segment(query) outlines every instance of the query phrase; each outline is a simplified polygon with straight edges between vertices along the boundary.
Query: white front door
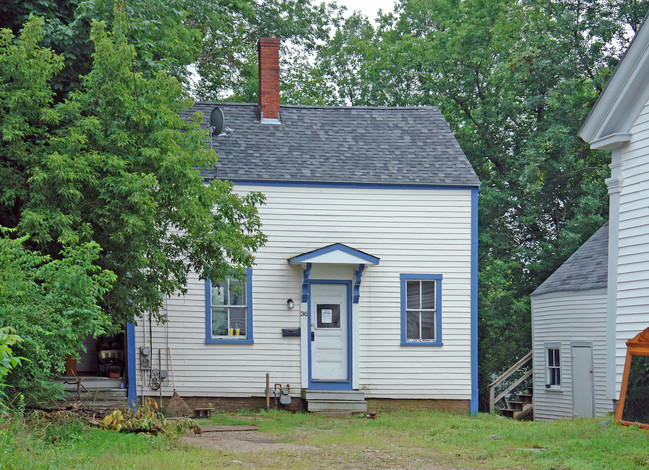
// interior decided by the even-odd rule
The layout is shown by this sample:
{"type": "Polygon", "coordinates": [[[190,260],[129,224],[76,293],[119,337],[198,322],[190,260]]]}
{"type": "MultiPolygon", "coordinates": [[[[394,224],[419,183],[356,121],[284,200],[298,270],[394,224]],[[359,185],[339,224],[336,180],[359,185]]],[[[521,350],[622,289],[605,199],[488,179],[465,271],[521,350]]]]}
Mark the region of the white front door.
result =
{"type": "Polygon", "coordinates": [[[572,346],[573,376],[573,413],[575,417],[593,417],[593,395],[594,391],[593,384],[593,373],[592,350],[591,346],[572,346]]]}
{"type": "Polygon", "coordinates": [[[313,283],[311,289],[311,380],[316,381],[330,382],[337,381],[345,381],[349,379],[348,348],[348,284],[319,284],[313,283]]]}

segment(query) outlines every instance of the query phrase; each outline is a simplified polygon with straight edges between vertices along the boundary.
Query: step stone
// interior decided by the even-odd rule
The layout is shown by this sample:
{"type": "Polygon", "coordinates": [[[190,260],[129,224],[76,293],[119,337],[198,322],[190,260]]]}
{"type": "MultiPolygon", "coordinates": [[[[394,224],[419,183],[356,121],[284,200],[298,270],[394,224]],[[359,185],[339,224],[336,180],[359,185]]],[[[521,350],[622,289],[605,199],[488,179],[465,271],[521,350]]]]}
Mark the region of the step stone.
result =
{"type": "Polygon", "coordinates": [[[364,391],[345,390],[343,391],[315,390],[302,390],[302,398],[308,401],[315,400],[340,401],[365,401],[365,395],[364,391]]]}
{"type": "Polygon", "coordinates": [[[367,402],[363,401],[332,401],[312,400],[308,402],[308,412],[326,413],[331,412],[362,413],[367,411],[367,402]]]}
{"type": "MultiPolygon", "coordinates": [[[[79,377],[81,380],[81,390],[85,389],[90,390],[100,390],[121,389],[123,384],[125,390],[126,383],[124,378],[93,377],[79,377]]],[[[77,378],[73,377],[60,377],[56,382],[64,384],[63,385],[64,390],[77,391],[77,386],[76,382],[77,378]]]]}
{"type": "Polygon", "coordinates": [[[127,389],[116,389],[94,390],[84,391],[83,388],[78,395],[76,390],[72,391],[66,391],[64,395],[68,400],[76,400],[79,396],[83,400],[89,399],[90,400],[95,398],[95,397],[104,399],[113,400],[126,399],[127,395],[127,389]]]}

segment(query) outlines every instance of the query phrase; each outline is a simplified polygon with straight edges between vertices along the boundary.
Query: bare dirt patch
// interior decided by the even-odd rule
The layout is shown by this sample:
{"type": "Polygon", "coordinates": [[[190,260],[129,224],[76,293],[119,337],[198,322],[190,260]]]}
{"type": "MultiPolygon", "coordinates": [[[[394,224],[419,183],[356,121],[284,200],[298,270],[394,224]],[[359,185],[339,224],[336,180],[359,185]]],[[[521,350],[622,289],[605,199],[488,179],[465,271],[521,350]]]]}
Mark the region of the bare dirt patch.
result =
{"type": "Polygon", "coordinates": [[[246,453],[273,450],[296,451],[316,451],[319,447],[307,445],[277,442],[281,439],[277,436],[255,431],[239,431],[233,432],[208,432],[198,435],[186,435],[179,438],[182,443],[206,449],[217,450],[225,450],[237,453],[246,453]]]}
{"type": "Polygon", "coordinates": [[[391,450],[368,448],[364,446],[342,446],[338,445],[320,446],[282,442],[290,439],[291,435],[273,434],[256,431],[228,431],[224,432],[205,432],[199,435],[187,434],[180,438],[181,443],[206,449],[228,452],[233,459],[228,463],[228,467],[327,469],[336,468],[353,470],[368,469],[410,469],[453,470],[467,467],[440,465],[430,456],[416,455],[418,449],[404,449],[403,453],[391,450]]]}

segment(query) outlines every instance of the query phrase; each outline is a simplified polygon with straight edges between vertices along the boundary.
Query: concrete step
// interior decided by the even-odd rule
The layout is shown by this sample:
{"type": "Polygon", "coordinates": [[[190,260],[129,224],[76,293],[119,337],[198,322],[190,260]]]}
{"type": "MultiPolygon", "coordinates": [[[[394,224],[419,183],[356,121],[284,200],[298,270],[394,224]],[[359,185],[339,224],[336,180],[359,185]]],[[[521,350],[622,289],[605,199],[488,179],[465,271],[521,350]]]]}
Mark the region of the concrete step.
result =
{"type": "Polygon", "coordinates": [[[335,401],[311,400],[307,402],[308,412],[331,414],[329,413],[344,414],[363,413],[367,411],[367,402],[363,401],[341,401],[343,400],[335,401]]]}
{"type": "Polygon", "coordinates": [[[80,397],[83,400],[93,400],[97,398],[100,398],[104,400],[117,400],[126,399],[127,395],[127,389],[113,389],[95,390],[83,391],[83,388],[78,395],[76,390],[72,391],[65,391],[64,397],[68,400],[76,400],[80,397]]]}
{"type": "Polygon", "coordinates": [[[82,386],[81,389],[92,390],[111,390],[124,388],[126,390],[126,378],[91,377],[67,377],[63,376],[56,380],[57,382],[62,383],[65,391],[77,391],[77,380],[80,380],[82,386]]]}
{"type": "Polygon", "coordinates": [[[339,391],[319,390],[302,390],[302,398],[308,401],[314,400],[337,401],[365,401],[365,396],[364,391],[348,390],[339,391]]]}

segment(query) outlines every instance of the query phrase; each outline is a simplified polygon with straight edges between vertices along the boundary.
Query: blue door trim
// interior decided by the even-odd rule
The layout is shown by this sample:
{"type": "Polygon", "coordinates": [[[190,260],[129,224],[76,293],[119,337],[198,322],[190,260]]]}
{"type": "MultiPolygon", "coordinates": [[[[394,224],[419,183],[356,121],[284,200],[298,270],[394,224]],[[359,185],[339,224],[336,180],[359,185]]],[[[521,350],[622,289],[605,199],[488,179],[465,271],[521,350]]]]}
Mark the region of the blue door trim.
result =
{"type": "Polygon", "coordinates": [[[307,337],[309,338],[308,357],[308,389],[315,390],[351,390],[352,388],[352,326],[352,299],[351,295],[352,289],[352,280],[309,280],[308,293],[308,314],[307,318],[308,326],[308,330],[307,337]],[[311,284],[330,284],[345,285],[347,288],[346,298],[347,296],[347,353],[348,369],[347,379],[343,381],[312,381],[312,351],[310,338],[311,334],[312,315],[311,306],[311,284]]]}

